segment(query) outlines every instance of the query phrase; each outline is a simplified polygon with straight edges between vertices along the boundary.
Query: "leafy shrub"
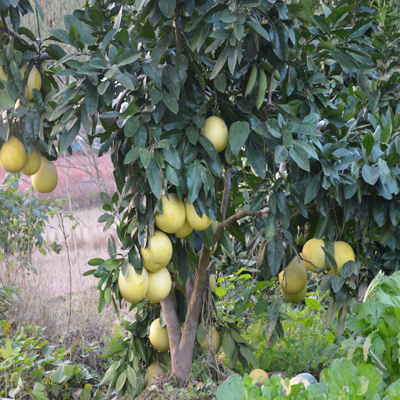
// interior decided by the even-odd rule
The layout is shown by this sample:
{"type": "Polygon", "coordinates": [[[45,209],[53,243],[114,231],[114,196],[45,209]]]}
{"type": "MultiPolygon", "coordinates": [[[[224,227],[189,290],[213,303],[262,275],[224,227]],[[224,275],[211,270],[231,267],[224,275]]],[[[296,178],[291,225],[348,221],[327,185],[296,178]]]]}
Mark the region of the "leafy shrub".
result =
{"type": "MultiPolygon", "coordinates": [[[[220,279],[219,283],[224,282],[225,286],[218,287],[216,291],[221,300],[217,303],[222,319],[228,326],[232,318],[240,329],[245,340],[250,344],[250,348],[254,350],[255,363],[248,359],[250,363],[267,371],[285,371],[290,377],[304,371],[318,376],[321,368],[329,358],[324,352],[325,348],[335,341],[335,335],[331,330],[327,329],[325,321],[326,315],[325,296],[320,296],[318,292],[314,293],[313,298],[305,298],[306,306],[300,305],[290,305],[281,298],[276,279],[269,281],[256,281],[247,271],[257,271],[250,268],[242,268],[224,280],[220,279]],[[270,328],[269,320],[272,312],[279,313],[278,323],[270,328]]],[[[222,341],[224,352],[228,354],[226,348],[227,341],[224,341],[224,335],[222,341]]],[[[242,368],[247,369],[247,364],[242,362],[242,368]]],[[[230,362],[230,368],[236,368],[230,362]]]]}
{"type": "Polygon", "coordinates": [[[55,212],[59,209],[59,202],[51,204],[45,200],[39,200],[34,197],[31,192],[26,194],[18,191],[19,187],[19,176],[8,174],[5,179],[0,191],[0,261],[7,262],[8,258],[15,256],[21,261],[25,260],[24,265],[30,266],[30,257],[34,249],[37,249],[46,255],[46,250],[44,236],[44,229],[50,217],[54,216],[55,212]]]}
{"type": "Polygon", "coordinates": [[[11,325],[3,320],[0,320],[0,358],[0,369],[2,373],[0,377],[0,397],[18,399],[30,396],[34,399],[62,398],[67,399],[77,396],[82,399],[101,399],[103,395],[100,389],[92,390],[92,384],[97,384],[100,378],[95,371],[91,371],[82,364],[73,365],[66,359],[69,352],[65,349],[50,345],[40,337],[43,329],[39,327],[22,329],[10,338],[9,333],[11,325]]]}
{"type": "Polygon", "coordinates": [[[348,326],[352,333],[351,337],[342,342],[342,349],[346,350],[348,354],[348,358],[352,359],[356,362],[366,362],[374,365],[383,374],[384,378],[394,382],[400,378],[400,362],[399,358],[400,350],[399,336],[400,326],[400,273],[397,272],[386,278],[376,287],[375,292],[377,300],[369,301],[356,305],[353,309],[355,315],[353,318],[352,323],[348,326]]]}
{"type": "MultiPolygon", "coordinates": [[[[271,399],[278,400],[283,399],[320,400],[324,399],[333,400],[341,399],[352,400],[387,400],[398,399],[400,395],[400,380],[387,387],[382,379],[382,376],[374,366],[369,364],[361,364],[357,367],[350,361],[343,358],[334,360],[331,367],[322,371],[321,378],[321,382],[311,385],[306,390],[302,384],[292,386],[290,395],[286,395],[281,384],[280,376],[272,376],[269,380],[264,382],[264,386],[261,388],[252,384],[252,379],[246,375],[243,379],[237,373],[228,378],[217,390],[217,400],[267,400],[271,399]]],[[[288,378],[285,383],[288,387],[288,378]]]]}

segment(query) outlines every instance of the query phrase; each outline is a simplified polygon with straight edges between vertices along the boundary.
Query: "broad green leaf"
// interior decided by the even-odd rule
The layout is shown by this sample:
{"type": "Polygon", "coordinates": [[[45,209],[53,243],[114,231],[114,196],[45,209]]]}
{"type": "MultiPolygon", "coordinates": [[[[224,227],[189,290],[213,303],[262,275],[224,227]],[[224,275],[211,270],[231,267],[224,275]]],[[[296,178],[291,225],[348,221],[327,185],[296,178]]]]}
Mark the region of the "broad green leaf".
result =
{"type": "Polygon", "coordinates": [[[211,74],[210,77],[211,80],[215,78],[221,70],[223,67],[227,59],[229,54],[230,46],[226,46],[222,51],[220,54],[218,59],[217,62],[216,62],[211,74]]]}
{"type": "Polygon", "coordinates": [[[198,197],[201,188],[203,184],[202,178],[202,174],[201,172],[203,168],[198,160],[196,160],[189,165],[187,172],[188,201],[191,205],[198,197]]]}
{"type": "Polygon", "coordinates": [[[161,198],[162,186],[162,175],[161,170],[159,166],[154,158],[152,158],[150,163],[148,167],[146,168],[147,178],[148,178],[151,189],[154,195],[159,199],[161,198]]]}
{"type": "Polygon", "coordinates": [[[248,122],[235,122],[230,126],[229,133],[229,142],[231,150],[234,155],[238,155],[241,149],[244,145],[248,137],[250,132],[250,128],[248,122]]]}
{"type": "Polygon", "coordinates": [[[284,24],[280,22],[273,24],[272,23],[269,33],[273,50],[276,55],[280,60],[285,61],[287,60],[289,55],[288,34],[287,30],[284,24]]]}

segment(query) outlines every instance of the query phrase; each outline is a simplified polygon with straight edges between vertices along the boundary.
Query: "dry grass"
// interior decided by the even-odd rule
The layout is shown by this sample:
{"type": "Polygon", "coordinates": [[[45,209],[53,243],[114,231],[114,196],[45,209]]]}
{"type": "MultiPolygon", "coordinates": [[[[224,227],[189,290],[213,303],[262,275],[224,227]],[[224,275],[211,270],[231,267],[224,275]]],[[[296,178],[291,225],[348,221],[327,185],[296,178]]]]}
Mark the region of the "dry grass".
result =
{"type": "Polygon", "coordinates": [[[96,257],[108,258],[106,247],[106,240],[111,231],[104,233],[101,225],[96,222],[102,212],[100,208],[74,213],[78,224],[74,230],[77,244],[77,258],[75,251],[71,228],[74,222],[64,218],[62,225],[60,218],[54,218],[46,229],[45,236],[49,246],[54,242],[63,244],[59,255],[52,250],[45,256],[40,253],[36,253],[33,258],[33,265],[38,273],[34,274],[25,269],[20,260],[13,260],[13,268],[6,273],[5,269],[0,270],[0,282],[5,286],[17,285],[21,288],[17,293],[19,300],[14,302],[6,314],[9,321],[14,323],[14,327],[23,326],[39,326],[47,328],[43,333],[43,337],[51,343],[66,349],[72,349],[70,356],[72,362],[83,362],[98,371],[100,366],[98,356],[102,352],[112,334],[112,327],[118,323],[117,317],[112,307],[108,307],[102,314],[98,314],[97,307],[98,296],[96,287],[97,279],[92,276],[83,277],[82,273],[92,268],[87,263],[88,259],[96,257]],[[64,224],[65,239],[63,229],[59,228],[64,224]],[[67,247],[68,248],[70,264],[68,260],[67,247]]]}

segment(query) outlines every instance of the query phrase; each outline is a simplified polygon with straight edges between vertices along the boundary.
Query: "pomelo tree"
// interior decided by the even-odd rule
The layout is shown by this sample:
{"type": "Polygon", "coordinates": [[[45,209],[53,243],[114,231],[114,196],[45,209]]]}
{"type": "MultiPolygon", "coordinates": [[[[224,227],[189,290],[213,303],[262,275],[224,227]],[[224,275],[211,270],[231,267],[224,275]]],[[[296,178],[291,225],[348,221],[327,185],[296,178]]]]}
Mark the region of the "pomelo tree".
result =
{"type": "MultiPolygon", "coordinates": [[[[108,230],[121,215],[117,228],[120,249],[111,235],[108,242],[109,260],[91,260],[100,288],[99,311],[113,303],[117,311],[120,300],[119,275],[129,281],[129,270],[145,275],[141,250],[148,248],[156,230],[154,219],[163,212],[161,198],[168,193],[192,206],[199,220],[202,214],[219,223],[185,237],[168,234],[173,253],[168,269],[182,289],[185,284],[186,297],[173,290],[161,303],[161,309],[144,300],[138,303],[137,320],[126,327],[131,333],[130,340],[118,340],[106,355],[120,355],[103,380],[123,393],[133,393],[140,388],[141,364],[150,364],[153,351],[147,341],[150,323],[161,315],[161,327],[167,323],[172,372],[182,383],[189,377],[196,338],[202,341],[205,335],[199,325],[208,279],[215,263],[209,258],[216,242],[231,252],[231,237],[245,244],[250,254],[260,245],[260,278],[272,279],[301,251],[295,242],[299,228],[305,239],[324,239],[325,260],[333,275],[324,272],[319,289],[331,294],[327,323],[330,325],[338,314],[338,332],[343,329],[347,308],[379,269],[389,273],[399,267],[399,233],[400,210],[398,177],[400,142],[399,131],[398,10],[390,1],[294,2],[251,0],[234,2],[185,0],[87,1],[84,8],[64,17],[65,27],[51,28],[45,40],[22,26],[23,15],[34,10],[28,0],[1,0],[0,5],[0,62],[7,79],[2,81],[3,118],[0,127],[0,138],[4,141],[12,134],[20,137],[29,151],[36,147],[49,159],[57,158],[57,152],[69,151],[78,132],[84,128],[92,142],[101,140],[100,157],[110,150],[118,190],[112,197],[101,194],[105,213],[100,219],[108,230]],[[15,114],[14,104],[26,87],[26,75],[21,78],[19,70],[25,63],[42,71],[42,90],[33,89],[33,104],[23,103],[15,114]],[[335,261],[335,240],[350,243],[357,257],[339,268],[335,261]],[[227,144],[223,136],[214,137],[205,124],[213,116],[224,121],[229,132],[227,144]],[[100,122],[105,132],[95,130],[100,122]]],[[[237,362],[257,364],[249,345],[242,339],[235,324],[225,326],[221,344],[233,368],[237,362]]],[[[262,303],[267,322],[267,337],[276,330],[280,335],[279,308],[274,297],[262,303]]],[[[244,309],[251,300],[251,288],[242,293],[244,309]]]]}

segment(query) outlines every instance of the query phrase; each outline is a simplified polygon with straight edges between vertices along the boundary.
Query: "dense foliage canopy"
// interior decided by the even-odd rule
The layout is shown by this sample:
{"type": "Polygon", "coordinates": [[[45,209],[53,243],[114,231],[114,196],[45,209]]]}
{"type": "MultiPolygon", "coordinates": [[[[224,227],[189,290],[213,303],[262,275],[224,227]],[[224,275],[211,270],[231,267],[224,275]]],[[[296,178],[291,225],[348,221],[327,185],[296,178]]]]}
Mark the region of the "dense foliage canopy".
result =
{"type": "MultiPolygon", "coordinates": [[[[251,254],[263,241],[261,279],[274,278],[299,249],[294,241],[299,227],[305,238],[324,238],[327,264],[337,269],[332,242],[344,239],[356,252],[356,261],[346,263],[339,276],[327,274],[322,278],[321,291],[329,291],[332,298],[328,313],[328,323],[332,323],[339,311],[339,331],[344,324],[347,309],[359,289],[380,270],[390,272],[399,268],[400,238],[398,228],[400,213],[398,172],[400,155],[398,90],[400,86],[398,54],[399,23],[397,2],[344,0],[336,2],[247,0],[235,2],[185,0],[87,1],[84,8],[64,17],[65,27],[49,29],[50,37],[42,38],[23,26],[23,15],[34,11],[43,19],[37,0],[0,0],[0,64],[8,78],[2,81],[0,140],[5,141],[10,134],[20,137],[29,151],[36,147],[50,159],[55,159],[58,152],[69,151],[78,132],[84,128],[92,143],[99,138],[101,142],[99,156],[110,150],[118,191],[111,197],[102,193],[105,229],[114,225],[116,213],[122,216],[117,228],[121,251],[111,235],[108,244],[110,260],[92,260],[100,291],[99,311],[121,299],[117,282],[119,271],[126,276],[129,261],[139,273],[142,269],[140,250],[154,232],[154,215],[160,211],[160,199],[164,191],[174,192],[194,204],[196,211],[221,222],[214,234],[210,228],[183,241],[170,236],[175,253],[170,269],[184,284],[188,277],[199,280],[197,295],[202,296],[210,250],[218,239],[228,252],[232,249],[232,238],[243,243],[251,254]],[[217,153],[211,142],[200,132],[210,115],[220,116],[229,127],[229,143],[224,151],[217,153]],[[41,91],[35,90],[33,102],[28,104],[21,95],[27,82],[18,70],[24,65],[41,67],[43,83],[41,91]],[[13,110],[16,99],[22,98],[23,107],[13,110]],[[96,131],[100,122],[105,132],[96,131]],[[204,246],[199,258],[200,239],[204,246]]],[[[159,312],[158,308],[141,303],[142,316],[130,328],[143,360],[149,361],[149,350],[140,339],[146,336],[149,323],[159,312]]],[[[265,305],[271,329],[280,327],[278,309],[272,297],[265,305]]],[[[182,321],[189,306],[183,297],[176,295],[178,315],[182,321]]],[[[243,362],[253,359],[243,347],[234,354],[243,362]]]]}

